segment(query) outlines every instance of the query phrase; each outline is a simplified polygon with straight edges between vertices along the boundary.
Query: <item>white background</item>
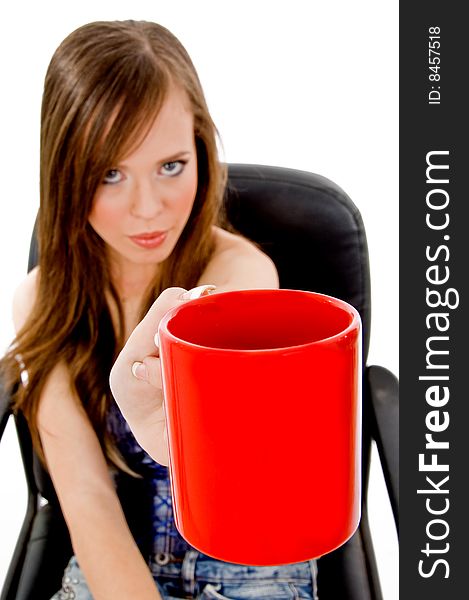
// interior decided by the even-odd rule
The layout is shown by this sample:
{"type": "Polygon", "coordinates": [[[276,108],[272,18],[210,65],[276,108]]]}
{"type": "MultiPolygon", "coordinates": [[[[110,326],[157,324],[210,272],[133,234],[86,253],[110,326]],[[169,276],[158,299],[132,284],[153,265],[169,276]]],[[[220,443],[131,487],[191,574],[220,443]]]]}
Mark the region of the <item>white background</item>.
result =
{"type": "MultiPolygon", "coordinates": [[[[0,353],[12,338],[10,312],[12,292],[25,273],[30,234],[38,204],[38,150],[40,105],[44,74],[54,49],[69,32],[88,21],[132,18],[158,21],[178,36],[190,54],[201,78],[211,113],[220,132],[226,161],[269,164],[306,170],[322,174],[343,187],[361,211],[367,231],[371,266],[373,316],[369,364],[381,364],[398,373],[398,2],[389,0],[323,1],[304,0],[236,1],[81,0],[73,3],[45,0],[38,2],[9,3],[0,12],[0,50],[2,89],[0,104],[1,155],[0,246],[0,353]]],[[[0,586],[4,577],[25,508],[23,483],[14,430],[10,425],[0,447],[0,586]]],[[[385,600],[398,599],[397,542],[379,468],[374,459],[370,494],[372,527],[385,600]]]]}

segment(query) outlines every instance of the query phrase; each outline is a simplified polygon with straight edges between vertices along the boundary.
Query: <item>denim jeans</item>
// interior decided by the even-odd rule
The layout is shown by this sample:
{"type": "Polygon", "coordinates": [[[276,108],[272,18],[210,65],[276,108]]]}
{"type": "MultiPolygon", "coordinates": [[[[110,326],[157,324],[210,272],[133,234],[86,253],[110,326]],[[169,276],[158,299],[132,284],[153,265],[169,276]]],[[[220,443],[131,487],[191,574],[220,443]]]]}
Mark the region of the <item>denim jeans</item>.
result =
{"type": "MultiPolygon", "coordinates": [[[[261,567],[238,565],[213,559],[195,550],[189,550],[180,556],[161,552],[152,558],[149,565],[163,600],[174,600],[184,598],[200,600],[251,600],[255,599],[276,600],[287,600],[294,599],[317,600],[316,587],[316,561],[310,561],[288,565],[261,567]]],[[[55,594],[51,600],[93,600],[77,561],[73,556],[65,571],[62,583],[62,589],[55,594]]]]}

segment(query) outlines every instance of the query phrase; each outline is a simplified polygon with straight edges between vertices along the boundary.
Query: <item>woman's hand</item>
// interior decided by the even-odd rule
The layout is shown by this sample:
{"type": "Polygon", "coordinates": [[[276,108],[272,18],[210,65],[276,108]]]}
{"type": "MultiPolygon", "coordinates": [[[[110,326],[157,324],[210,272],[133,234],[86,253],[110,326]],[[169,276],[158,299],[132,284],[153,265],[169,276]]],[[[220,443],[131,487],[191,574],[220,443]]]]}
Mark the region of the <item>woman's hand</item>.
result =
{"type": "Polygon", "coordinates": [[[214,285],[203,285],[186,292],[183,288],[167,288],[156,300],[144,318],[132,333],[117,359],[110,373],[110,386],[114,397],[124,417],[128,423],[137,441],[154,460],[163,465],[168,465],[168,455],[161,372],[159,353],[155,338],[159,323],[165,313],[179,304],[206,294],[215,289],[214,285]]]}

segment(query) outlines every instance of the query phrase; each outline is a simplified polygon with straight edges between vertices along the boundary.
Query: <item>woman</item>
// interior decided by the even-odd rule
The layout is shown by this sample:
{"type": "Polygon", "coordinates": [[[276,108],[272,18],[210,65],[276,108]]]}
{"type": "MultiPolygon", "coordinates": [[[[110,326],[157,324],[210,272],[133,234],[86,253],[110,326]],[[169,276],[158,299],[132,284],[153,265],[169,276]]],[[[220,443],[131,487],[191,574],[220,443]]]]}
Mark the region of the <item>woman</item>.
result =
{"type": "Polygon", "coordinates": [[[244,288],[279,286],[273,263],[251,243],[221,227],[220,207],[225,183],[225,170],[217,158],[216,130],[208,112],[199,80],[185,49],[169,31],[151,22],[95,22],[81,27],[65,39],[54,54],[46,76],[41,119],[41,199],[38,227],[40,262],[19,287],[14,300],[14,320],[17,338],[1,364],[11,382],[18,378],[19,367],[26,365],[27,381],[15,396],[15,408],[26,415],[38,453],[49,471],[70,532],[74,553],[63,579],[63,587],[53,598],[111,599],[202,598],[314,598],[314,562],[282,567],[244,567],[215,560],[196,552],[177,534],[172,517],[161,404],[161,381],[147,381],[150,365],[158,366],[157,350],[147,335],[166,308],[200,294],[244,288]],[[113,390],[138,437],[139,445],[114,401],[109,386],[109,373],[119,353],[112,380],[113,390]],[[133,512],[123,511],[129,500],[129,479],[139,484],[131,488],[133,512]],[[121,366],[134,375],[130,386],[121,366]]]}

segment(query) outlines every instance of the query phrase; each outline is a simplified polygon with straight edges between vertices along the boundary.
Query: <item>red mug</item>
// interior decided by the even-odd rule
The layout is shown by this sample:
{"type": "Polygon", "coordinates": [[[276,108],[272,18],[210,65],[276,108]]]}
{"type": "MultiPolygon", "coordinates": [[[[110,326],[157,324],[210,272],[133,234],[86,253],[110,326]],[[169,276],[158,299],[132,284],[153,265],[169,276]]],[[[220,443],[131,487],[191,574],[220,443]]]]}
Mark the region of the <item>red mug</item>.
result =
{"type": "Polygon", "coordinates": [[[340,299],[307,291],[262,289],[220,293],[190,301],[167,312],[158,327],[170,461],[169,465],[176,526],[187,542],[200,551],[217,559],[246,565],[281,565],[316,558],[337,548],[350,538],[358,526],[360,515],[361,480],[361,319],[356,309],[340,299]]]}

